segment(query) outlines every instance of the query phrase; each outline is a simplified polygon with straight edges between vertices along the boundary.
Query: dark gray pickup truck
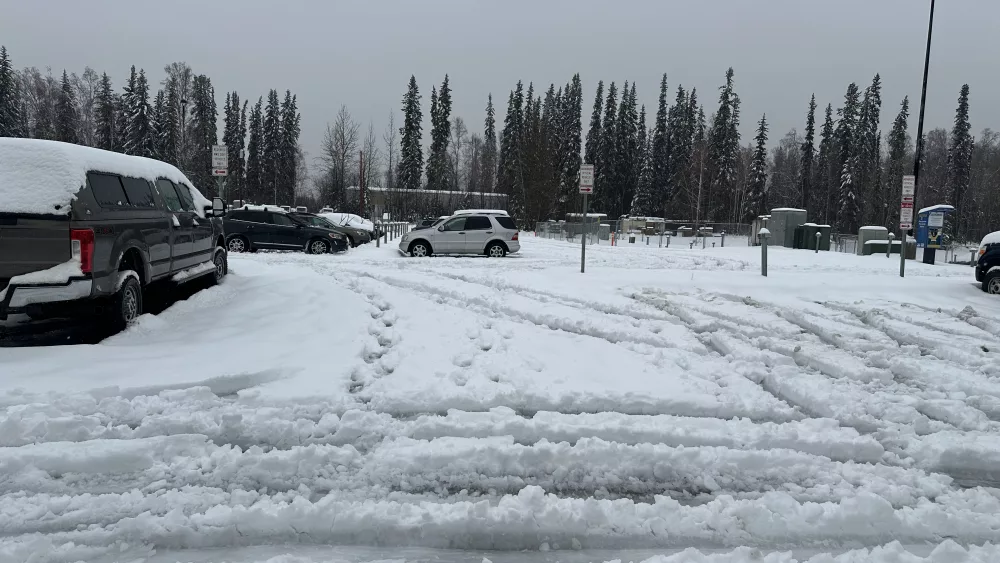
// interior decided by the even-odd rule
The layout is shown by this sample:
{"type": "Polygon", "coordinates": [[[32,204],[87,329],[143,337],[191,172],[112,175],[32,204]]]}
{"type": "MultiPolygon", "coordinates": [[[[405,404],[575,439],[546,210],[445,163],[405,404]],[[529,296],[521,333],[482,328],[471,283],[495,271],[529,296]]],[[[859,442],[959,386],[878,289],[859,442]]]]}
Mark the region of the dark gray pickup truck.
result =
{"type": "Polygon", "coordinates": [[[222,219],[225,210],[221,199],[209,202],[177,168],[163,162],[52,141],[0,138],[0,321],[18,313],[34,318],[100,315],[116,328],[122,328],[141,314],[144,287],[159,281],[183,282],[211,275],[219,282],[228,270],[222,219]]]}

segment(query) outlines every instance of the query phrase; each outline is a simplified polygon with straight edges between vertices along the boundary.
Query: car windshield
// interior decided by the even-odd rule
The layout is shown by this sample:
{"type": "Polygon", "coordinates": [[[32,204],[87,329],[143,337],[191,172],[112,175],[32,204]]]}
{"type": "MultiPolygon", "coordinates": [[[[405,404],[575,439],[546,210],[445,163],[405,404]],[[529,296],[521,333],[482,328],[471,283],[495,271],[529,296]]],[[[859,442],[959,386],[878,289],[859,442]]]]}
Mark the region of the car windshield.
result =
{"type": "Polygon", "coordinates": [[[0,563],[1000,563],[1000,0],[276,1],[5,1],[0,14],[0,563]],[[216,213],[214,199],[247,204],[216,213]]]}

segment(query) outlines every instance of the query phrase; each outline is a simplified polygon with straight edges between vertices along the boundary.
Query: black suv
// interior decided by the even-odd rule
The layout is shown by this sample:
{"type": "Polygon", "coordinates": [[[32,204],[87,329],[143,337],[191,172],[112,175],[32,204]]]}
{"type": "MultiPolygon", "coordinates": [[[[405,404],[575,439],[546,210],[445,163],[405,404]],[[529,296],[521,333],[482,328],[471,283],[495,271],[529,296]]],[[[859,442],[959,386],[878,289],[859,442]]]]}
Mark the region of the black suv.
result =
{"type": "Polygon", "coordinates": [[[982,290],[992,294],[1000,294],[1000,231],[986,236],[983,240],[979,249],[979,258],[976,267],[976,280],[982,283],[982,290]]]}
{"type": "Polygon", "coordinates": [[[227,247],[230,252],[254,252],[259,249],[296,250],[303,250],[308,253],[321,254],[331,252],[341,252],[347,250],[348,242],[344,235],[329,228],[311,225],[277,208],[244,208],[232,211],[225,217],[225,230],[227,237],[227,247]]]}
{"type": "Polygon", "coordinates": [[[146,285],[162,280],[181,282],[212,275],[217,283],[228,270],[222,227],[223,200],[208,201],[177,168],[163,162],[53,141],[2,138],[0,142],[0,321],[13,314],[25,314],[32,318],[67,317],[100,314],[116,329],[123,328],[143,312],[143,295],[146,285]]]}

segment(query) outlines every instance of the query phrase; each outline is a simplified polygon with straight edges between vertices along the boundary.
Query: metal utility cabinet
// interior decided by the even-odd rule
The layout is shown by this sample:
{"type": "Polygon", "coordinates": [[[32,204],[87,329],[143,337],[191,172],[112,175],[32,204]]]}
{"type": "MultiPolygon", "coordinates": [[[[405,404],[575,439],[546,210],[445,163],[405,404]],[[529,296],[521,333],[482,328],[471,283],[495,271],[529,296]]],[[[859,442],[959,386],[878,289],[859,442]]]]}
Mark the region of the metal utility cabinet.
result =
{"type": "Polygon", "coordinates": [[[807,222],[807,210],[790,208],[777,208],[770,211],[770,219],[767,226],[771,234],[770,245],[780,245],[789,248],[794,248],[795,236],[795,228],[807,222]]]}

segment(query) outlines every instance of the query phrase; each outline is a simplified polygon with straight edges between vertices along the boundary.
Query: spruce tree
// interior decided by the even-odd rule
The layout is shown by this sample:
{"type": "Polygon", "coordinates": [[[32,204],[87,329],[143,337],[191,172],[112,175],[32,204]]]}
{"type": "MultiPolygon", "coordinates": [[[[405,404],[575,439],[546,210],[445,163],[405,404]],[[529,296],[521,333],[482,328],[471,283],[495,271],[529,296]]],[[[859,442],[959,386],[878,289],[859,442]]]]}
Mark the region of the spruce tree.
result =
{"type": "Polygon", "coordinates": [[[115,99],[111,82],[107,74],[103,73],[95,98],[95,119],[96,123],[95,140],[96,147],[106,150],[114,150],[116,128],[115,117],[115,99]]]}
{"type": "Polygon", "coordinates": [[[483,192],[493,192],[495,187],[496,178],[497,156],[497,138],[496,131],[495,112],[492,100],[491,92],[488,96],[488,101],[486,109],[486,117],[484,121],[484,141],[483,150],[481,156],[481,172],[482,176],[481,181],[483,192]]]}
{"type": "Polygon", "coordinates": [[[160,158],[164,161],[177,166],[179,162],[179,126],[180,116],[178,110],[180,106],[180,96],[176,80],[168,79],[165,86],[165,102],[161,118],[158,124],[158,142],[160,149],[160,158]]]}
{"type": "Polygon", "coordinates": [[[510,92],[507,112],[505,116],[504,125],[501,135],[497,182],[497,192],[508,194],[508,209],[514,216],[519,218],[524,217],[524,170],[522,156],[522,145],[524,129],[524,102],[523,83],[519,80],[515,90],[510,92]]]}
{"type": "Polygon", "coordinates": [[[263,138],[263,99],[259,98],[251,110],[248,122],[249,136],[247,147],[247,157],[245,183],[246,200],[259,204],[266,202],[262,178],[263,158],[262,154],[263,138]]]}
{"type": "Polygon", "coordinates": [[[909,110],[909,104],[908,97],[904,97],[901,103],[900,110],[895,119],[887,140],[888,148],[885,179],[885,183],[887,187],[887,205],[883,211],[884,215],[879,224],[888,228],[892,231],[898,227],[898,206],[892,203],[901,192],[902,178],[907,169],[907,159],[910,148],[910,141],[907,133],[909,110]]]}
{"type": "Polygon", "coordinates": [[[637,172],[635,168],[637,152],[637,125],[638,117],[636,111],[635,86],[633,82],[630,90],[627,81],[622,91],[622,98],[616,120],[616,134],[614,160],[615,164],[612,174],[615,190],[609,203],[608,210],[609,215],[615,217],[627,214],[630,210],[637,182],[637,172]]]}
{"type": "Polygon", "coordinates": [[[64,70],[62,75],[61,88],[56,103],[55,140],[70,143],[77,143],[78,118],[77,114],[75,94],[69,80],[66,70],[64,70]]]}
{"type": "Polygon", "coordinates": [[[431,144],[427,162],[427,189],[444,190],[449,188],[448,149],[451,124],[450,118],[451,106],[451,97],[448,74],[446,75],[439,91],[432,91],[431,110],[432,129],[431,134],[431,144]]]}
{"type": "Polygon", "coordinates": [[[816,202],[815,207],[817,214],[821,214],[825,223],[832,224],[834,215],[833,199],[834,191],[834,172],[836,168],[836,161],[833,113],[832,104],[828,104],[825,110],[825,118],[821,131],[817,162],[813,183],[816,202]]]}
{"type": "Polygon", "coordinates": [[[131,92],[127,99],[123,99],[124,108],[127,113],[126,135],[124,141],[124,149],[127,154],[151,158],[155,158],[154,134],[152,116],[152,108],[149,101],[149,87],[144,71],[141,68],[133,83],[130,79],[131,92]]]}
{"type": "Polygon", "coordinates": [[[153,141],[154,157],[160,160],[165,160],[166,148],[163,142],[164,137],[163,131],[169,128],[170,124],[167,116],[165,92],[162,89],[157,92],[152,105],[151,121],[153,141]]]}
{"type": "Polygon", "coordinates": [[[840,232],[856,232],[859,226],[861,207],[861,201],[858,194],[857,176],[859,167],[860,144],[858,139],[859,101],[859,91],[856,83],[850,83],[846,94],[844,106],[838,110],[839,120],[834,134],[837,153],[837,164],[840,171],[840,180],[838,196],[838,209],[837,224],[840,232]]]}
{"type": "Polygon", "coordinates": [[[283,201],[283,186],[279,185],[281,129],[280,103],[276,89],[271,89],[268,94],[263,117],[262,142],[262,166],[261,177],[265,200],[278,205],[280,200],[282,205],[291,203],[283,201]]]}
{"type": "Polygon", "coordinates": [[[740,141],[738,128],[739,124],[739,99],[734,91],[733,84],[734,70],[729,68],[726,74],[726,84],[720,87],[719,106],[709,136],[709,151],[708,158],[712,171],[712,178],[709,191],[703,207],[703,216],[710,218],[719,215],[731,217],[736,195],[736,182],[740,141]]]}
{"type": "Polygon", "coordinates": [[[579,73],[573,76],[570,83],[563,93],[561,104],[561,125],[559,133],[561,140],[559,145],[561,176],[560,182],[561,195],[568,199],[576,192],[581,161],[582,121],[582,86],[579,73]]]}
{"type": "Polygon", "coordinates": [[[948,151],[948,181],[951,203],[956,209],[954,216],[954,234],[962,240],[966,240],[969,233],[964,230],[969,222],[965,219],[972,214],[966,208],[966,195],[970,186],[972,157],[974,145],[973,139],[970,133],[971,127],[969,120],[969,84],[964,84],[961,89],[948,151]]]}
{"type": "Polygon", "coordinates": [[[671,198],[670,187],[669,148],[667,86],[667,76],[664,72],[661,79],[657,113],[655,119],[651,144],[650,166],[651,170],[651,190],[655,197],[655,204],[658,209],[664,209],[671,198]]]}
{"type": "Polygon", "coordinates": [[[881,134],[879,129],[881,106],[881,77],[876,74],[871,85],[865,90],[859,113],[856,140],[858,167],[857,172],[858,178],[856,182],[861,207],[864,211],[861,218],[867,223],[875,220],[875,210],[882,207],[887,203],[881,187],[879,168],[881,156],[881,134]]]}
{"type": "Polygon", "coordinates": [[[228,195],[232,196],[242,193],[242,165],[241,152],[244,144],[240,136],[240,98],[236,92],[227,93],[223,112],[224,124],[222,143],[227,147],[228,169],[228,175],[226,179],[228,195]]]}
{"type": "Polygon", "coordinates": [[[638,179],[635,197],[632,204],[630,214],[640,216],[652,216],[656,214],[658,209],[658,203],[655,195],[652,191],[649,145],[650,141],[646,126],[646,107],[642,104],[639,115],[637,137],[637,155],[636,168],[638,172],[638,179]]]}
{"type": "Polygon", "coordinates": [[[815,111],[817,106],[814,93],[810,101],[807,116],[804,141],[801,147],[801,158],[800,175],[798,182],[801,200],[801,208],[807,210],[807,215],[815,215],[814,205],[810,198],[813,178],[813,166],[815,155],[815,111]]]}
{"type": "Polygon", "coordinates": [[[297,97],[292,95],[287,89],[281,107],[281,123],[279,153],[280,160],[279,175],[281,186],[284,190],[286,201],[292,204],[295,200],[294,190],[298,181],[297,174],[298,141],[301,130],[301,116],[297,109],[297,97]]]}
{"type": "Polygon", "coordinates": [[[248,106],[248,100],[244,100],[239,113],[239,131],[237,144],[240,150],[237,160],[239,167],[237,189],[237,195],[238,199],[245,199],[247,192],[247,167],[245,145],[248,132],[248,116],[247,112],[248,106]]]}
{"type": "Polygon", "coordinates": [[[685,91],[682,86],[678,86],[675,103],[667,112],[667,141],[666,158],[667,186],[666,193],[668,197],[668,201],[683,190],[691,157],[693,137],[693,106],[691,97],[685,91]]]}
{"type": "Polygon", "coordinates": [[[203,74],[194,76],[192,80],[192,102],[190,136],[185,141],[192,151],[191,169],[188,175],[195,186],[211,197],[217,195],[215,187],[215,180],[211,173],[211,147],[218,143],[217,126],[217,119],[218,113],[212,84],[210,78],[203,74]]]}
{"type": "Polygon", "coordinates": [[[595,166],[595,194],[593,198],[594,210],[608,212],[608,208],[615,199],[618,189],[615,185],[615,174],[618,169],[616,145],[617,139],[617,114],[618,106],[616,85],[613,81],[608,88],[608,92],[604,105],[604,115],[602,119],[600,143],[598,149],[598,162],[595,166]]]}
{"type": "Polygon", "coordinates": [[[768,131],[766,121],[766,114],[759,121],[755,140],[756,144],[750,166],[748,186],[743,215],[744,221],[751,222],[757,217],[764,214],[767,207],[767,170],[768,166],[766,145],[768,131]]]}
{"type": "Polygon", "coordinates": [[[420,189],[423,166],[423,156],[421,143],[422,131],[422,116],[420,108],[420,96],[415,77],[411,75],[407,92],[402,100],[404,119],[404,123],[400,130],[401,139],[400,156],[397,175],[399,186],[405,190],[420,189]]]}
{"type": "Polygon", "coordinates": [[[117,97],[116,112],[115,120],[116,124],[115,146],[114,150],[122,152],[126,154],[132,154],[131,137],[131,129],[133,125],[133,110],[135,106],[135,91],[137,83],[137,73],[133,64],[130,71],[130,74],[121,94],[117,97]]]}
{"type": "Polygon", "coordinates": [[[600,148],[600,143],[602,136],[602,131],[601,118],[603,103],[603,92],[604,86],[603,81],[599,81],[596,93],[585,146],[585,150],[584,161],[597,167],[599,158],[600,148]]]}
{"type": "Polygon", "coordinates": [[[0,137],[15,137],[20,127],[20,114],[21,104],[17,78],[5,46],[0,45],[0,137]]]}

